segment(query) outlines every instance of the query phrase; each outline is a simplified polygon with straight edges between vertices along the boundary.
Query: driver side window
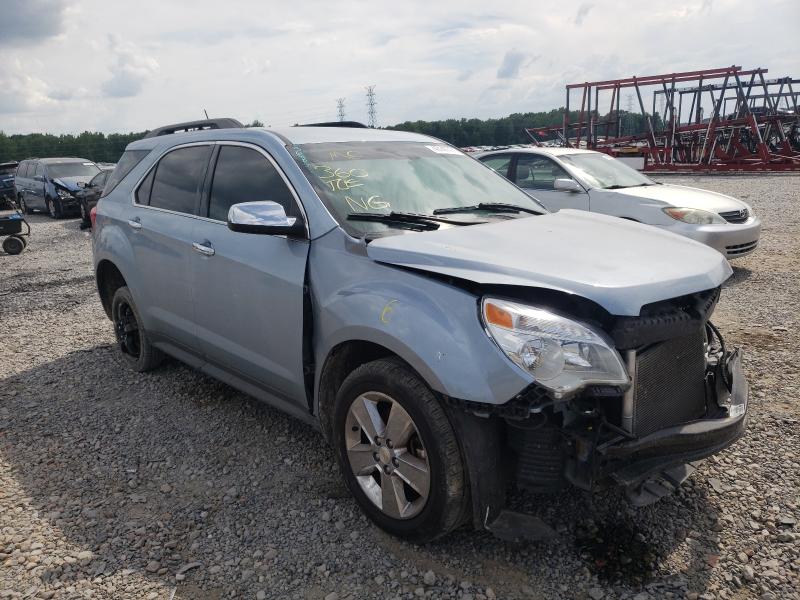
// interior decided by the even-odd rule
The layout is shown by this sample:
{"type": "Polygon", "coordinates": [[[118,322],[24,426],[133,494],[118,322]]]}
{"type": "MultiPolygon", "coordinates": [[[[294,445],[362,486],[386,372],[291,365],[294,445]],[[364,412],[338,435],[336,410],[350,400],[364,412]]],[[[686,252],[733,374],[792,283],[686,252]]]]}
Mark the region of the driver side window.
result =
{"type": "Polygon", "coordinates": [[[299,217],[300,215],[293,196],[280,174],[267,158],[254,149],[237,146],[221,146],[213,178],[209,203],[209,218],[220,221],[227,221],[228,211],[233,204],[257,201],[272,201],[281,204],[289,217],[299,217]]]}
{"type": "Polygon", "coordinates": [[[553,190],[555,179],[572,179],[572,177],[562,168],[549,158],[544,156],[532,154],[518,154],[514,177],[514,182],[520,187],[524,189],[545,190],[553,190]]]}

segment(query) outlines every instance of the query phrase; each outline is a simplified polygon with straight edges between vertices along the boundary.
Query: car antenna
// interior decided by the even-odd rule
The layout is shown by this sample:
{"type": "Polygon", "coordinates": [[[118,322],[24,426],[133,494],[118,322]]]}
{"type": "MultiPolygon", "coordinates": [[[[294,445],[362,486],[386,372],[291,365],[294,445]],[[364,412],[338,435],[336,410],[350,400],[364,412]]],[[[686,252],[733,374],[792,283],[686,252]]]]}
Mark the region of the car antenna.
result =
{"type": "Polygon", "coordinates": [[[209,117],[206,109],[203,109],[203,111],[205,115],[206,119],[209,119],[209,117]]]}

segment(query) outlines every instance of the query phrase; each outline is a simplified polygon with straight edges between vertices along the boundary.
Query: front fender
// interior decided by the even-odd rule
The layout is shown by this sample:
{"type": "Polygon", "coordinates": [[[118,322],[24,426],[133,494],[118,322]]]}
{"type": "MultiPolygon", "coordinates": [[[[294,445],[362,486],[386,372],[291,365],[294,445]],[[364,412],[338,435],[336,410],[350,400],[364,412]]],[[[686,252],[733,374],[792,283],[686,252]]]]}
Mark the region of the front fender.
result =
{"type": "Polygon", "coordinates": [[[496,404],[506,403],[531,383],[532,379],[516,368],[484,331],[479,318],[479,298],[472,293],[427,276],[377,263],[367,257],[341,248],[319,248],[334,236],[326,236],[313,246],[309,263],[309,276],[313,301],[315,389],[319,390],[321,370],[331,352],[343,342],[364,341],[384,347],[404,360],[437,392],[454,398],[496,404]]]}

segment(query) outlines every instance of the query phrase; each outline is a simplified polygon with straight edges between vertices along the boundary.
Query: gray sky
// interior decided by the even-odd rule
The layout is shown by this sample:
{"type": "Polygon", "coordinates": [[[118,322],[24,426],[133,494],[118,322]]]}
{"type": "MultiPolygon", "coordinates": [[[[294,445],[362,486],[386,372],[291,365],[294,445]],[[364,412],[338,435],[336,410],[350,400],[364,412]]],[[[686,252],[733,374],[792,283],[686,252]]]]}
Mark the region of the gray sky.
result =
{"type": "Polygon", "coordinates": [[[366,121],[365,85],[376,84],[378,125],[390,125],[404,120],[504,116],[509,113],[551,109],[563,105],[565,83],[734,65],[769,68],[769,77],[800,76],[800,53],[797,48],[800,0],[615,0],[530,0],[492,3],[455,0],[393,2],[213,0],[176,1],[126,0],[3,0],[0,42],[0,130],[7,132],[139,131],[172,122],[201,118],[203,107],[213,116],[230,116],[248,122],[255,118],[272,125],[336,119],[336,98],[345,97],[347,118],[366,121]]]}

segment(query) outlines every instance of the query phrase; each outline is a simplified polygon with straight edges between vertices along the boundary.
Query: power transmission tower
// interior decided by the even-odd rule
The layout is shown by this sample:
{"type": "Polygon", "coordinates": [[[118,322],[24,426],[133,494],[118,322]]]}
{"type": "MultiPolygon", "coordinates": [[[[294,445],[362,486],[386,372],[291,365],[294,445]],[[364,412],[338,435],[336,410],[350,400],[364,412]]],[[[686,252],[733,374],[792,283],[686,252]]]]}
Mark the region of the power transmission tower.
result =
{"type": "Polygon", "coordinates": [[[346,99],[342,97],[337,99],[337,104],[338,118],[339,122],[343,122],[345,119],[345,109],[344,104],[346,99]]]}
{"type": "Polygon", "coordinates": [[[376,105],[375,94],[374,89],[376,85],[366,86],[367,96],[368,120],[368,125],[371,129],[376,127],[376,105]]]}

